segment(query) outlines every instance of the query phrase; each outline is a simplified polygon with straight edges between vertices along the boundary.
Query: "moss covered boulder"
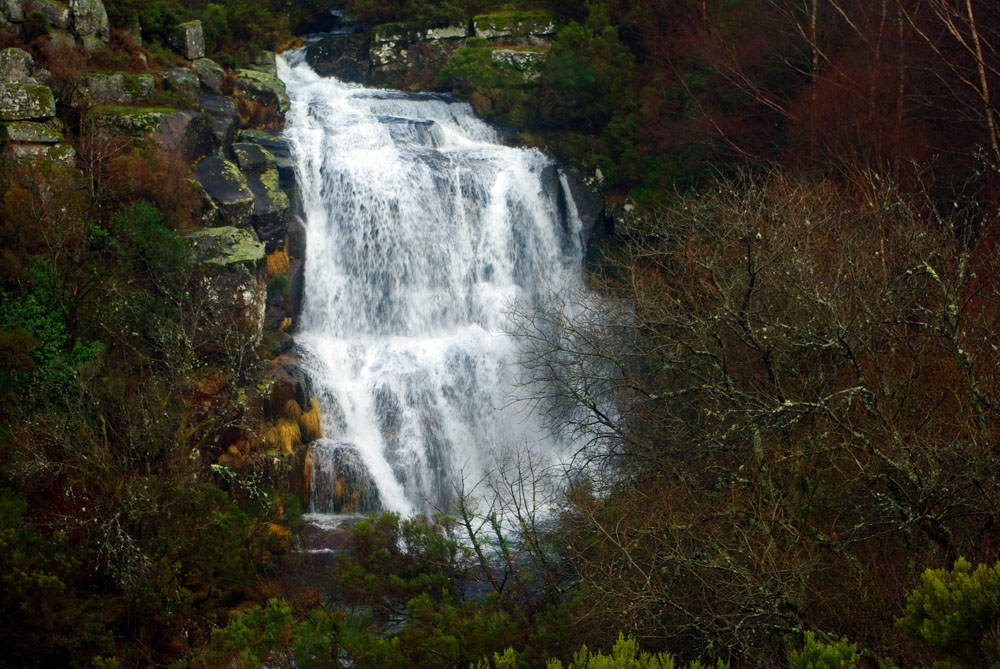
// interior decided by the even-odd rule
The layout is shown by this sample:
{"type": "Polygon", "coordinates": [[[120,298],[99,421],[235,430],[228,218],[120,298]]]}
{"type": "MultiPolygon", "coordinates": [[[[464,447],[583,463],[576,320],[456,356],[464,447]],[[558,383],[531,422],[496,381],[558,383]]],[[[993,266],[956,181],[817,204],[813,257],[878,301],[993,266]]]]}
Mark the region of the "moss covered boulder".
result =
{"type": "Polygon", "coordinates": [[[16,121],[2,124],[0,128],[0,140],[4,143],[30,143],[53,144],[63,142],[63,135],[49,124],[26,121],[16,121]]]}
{"type": "Polygon", "coordinates": [[[78,85],[74,97],[74,104],[90,107],[96,105],[130,105],[148,102],[152,98],[156,88],[155,80],[152,75],[136,75],[117,72],[115,73],[89,73],[83,76],[78,85]]]}
{"type": "Polygon", "coordinates": [[[469,30],[463,25],[447,26],[429,29],[420,24],[392,23],[380,25],[373,29],[370,42],[370,77],[374,83],[402,88],[432,88],[438,86],[438,73],[455,51],[465,45],[469,30]]]}
{"type": "Polygon", "coordinates": [[[171,44],[183,57],[189,60],[194,60],[205,56],[205,44],[202,23],[197,20],[179,24],[175,29],[171,37],[171,44]]]}
{"type": "Polygon", "coordinates": [[[24,83],[5,83],[0,85],[0,120],[28,120],[52,118],[55,114],[55,100],[51,90],[46,86],[38,84],[24,83]]]}
{"type": "Polygon", "coordinates": [[[39,11],[46,16],[50,25],[54,28],[62,29],[64,30],[70,27],[71,18],[72,14],[69,6],[56,0],[31,0],[29,8],[33,11],[39,11]]]}
{"type": "Polygon", "coordinates": [[[183,99],[192,100],[196,98],[200,92],[200,82],[196,73],[190,69],[184,68],[172,68],[169,70],[162,72],[163,81],[167,89],[173,92],[183,99]]]}
{"type": "Polygon", "coordinates": [[[261,174],[270,170],[276,170],[277,166],[274,156],[260,145],[252,143],[238,142],[231,145],[231,150],[241,171],[247,174],[261,174]]]}
{"type": "Polygon", "coordinates": [[[70,0],[69,6],[73,31],[80,37],[95,38],[106,43],[110,37],[110,28],[107,13],[102,0],[70,0]]]}
{"type": "Polygon", "coordinates": [[[64,143],[35,143],[19,142],[5,144],[4,155],[18,162],[40,162],[51,163],[71,167],[75,165],[76,157],[75,151],[72,146],[64,143]]]}
{"type": "Polygon", "coordinates": [[[219,214],[222,221],[231,226],[247,229],[251,227],[251,217],[254,205],[254,196],[243,174],[235,164],[220,157],[208,157],[199,162],[196,169],[196,179],[219,208],[219,214]]]}
{"type": "Polygon", "coordinates": [[[472,24],[475,36],[484,39],[494,40],[499,39],[515,40],[530,44],[538,41],[551,39],[556,34],[557,24],[553,15],[545,11],[531,10],[510,10],[474,16],[472,24]]]}
{"type": "Polygon", "coordinates": [[[281,186],[287,192],[294,190],[296,182],[294,163],[291,154],[291,147],[287,139],[280,132],[255,129],[251,130],[241,130],[238,134],[238,142],[243,143],[255,144],[266,150],[274,159],[279,175],[281,186]]]}
{"type": "Polygon", "coordinates": [[[248,185],[254,197],[251,222],[259,238],[265,245],[268,251],[272,251],[282,246],[287,232],[290,215],[290,199],[281,188],[279,175],[276,169],[270,169],[261,173],[246,175],[248,185]]]}
{"type": "Polygon", "coordinates": [[[230,226],[193,231],[186,236],[191,246],[192,259],[201,268],[202,276],[200,287],[199,302],[208,310],[220,332],[229,327],[243,331],[256,341],[260,341],[266,298],[265,272],[266,268],[264,248],[250,232],[230,226]]]}
{"type": "Polygon", "coordinates": [[[207,116],[214,136],[220,147],[231,144],[235,130],[237,115],[236,105],[231,98],[218,95],[206,94],[201,96],[198,100],[207,116]]]}

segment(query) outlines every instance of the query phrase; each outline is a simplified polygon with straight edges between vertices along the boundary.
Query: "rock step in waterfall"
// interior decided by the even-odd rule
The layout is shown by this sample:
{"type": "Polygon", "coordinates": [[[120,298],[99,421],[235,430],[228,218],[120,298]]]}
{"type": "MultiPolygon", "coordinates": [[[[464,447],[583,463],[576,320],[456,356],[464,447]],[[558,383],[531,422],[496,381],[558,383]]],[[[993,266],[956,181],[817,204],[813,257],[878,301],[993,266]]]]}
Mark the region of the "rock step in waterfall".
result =
{"type": "Polygon", "coordinates": [[[301,359],[310,372],[323,414],[324,438],[312,448],[312,513],[325,514],[383,509],[406,513],[445,509],[458,490],[472,490],[502,460],[514,451],[531,451],[535,460],[557,465],[573,446],[517,399],[519,342],[510,335],[510,311],[580,287],[582,252],[580,222],[569,191],[554,164],[537,150],[501,146],[494,130],[476,117],[469,106],[446,97],[371,89],[316,75],[298,52],[278,60],[290,101],[285,134],[292,147],[306,227],[307,253],[303,310],[296,339],[301,359]]]}

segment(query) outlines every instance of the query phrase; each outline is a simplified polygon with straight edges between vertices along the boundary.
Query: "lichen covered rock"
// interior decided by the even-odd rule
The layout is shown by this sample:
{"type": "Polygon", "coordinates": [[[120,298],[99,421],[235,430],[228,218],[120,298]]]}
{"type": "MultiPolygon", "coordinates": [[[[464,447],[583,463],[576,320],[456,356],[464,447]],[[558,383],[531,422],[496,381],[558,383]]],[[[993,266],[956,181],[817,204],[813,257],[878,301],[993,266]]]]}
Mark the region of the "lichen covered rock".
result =
{"type": "Polygon", "coordinates": [[[256,342],[260,342],[266,296],[264,247],[249,232],[230,226],[216,228],[209,228],[191,232],[186,236],[191,245],[192,260],[204,271],[200,285],[200,300],[210,312],[216,325],[244,329],[256,342]]]}
{"type": "Polygon", "coordinates": [[[75,33],[82,37],[96,38],[106,43],[110,37],[110,28],[107,14],[102,0],[70,0],[69,8],[71,13],[72,26],[75,33]]]}
{"type": "Polygon", "coordinates": [[[70,6],[56,0],[31,0],[31,9],[34,11],[39,11],[44,14],[53,28],[66,29],[70,26],[71,15],[70,6]]]}
{"type": "Polygon", "coordinates": [[[276,57],[273,51],[258,51],[251,57],[250,62],[246,65],[246,69],[257,71],[268,74],[277,78],[277,70],[276,57]]]}
{"type": "Polygon", "coordinates": [[[333,35],[309,44],[306,49],[305,56],[307,62],[317,74],[327,77],[332,76],[344,81],[363,84],[369,73],[370,65],[367,34],[347,34],[345,35],[333,35]]]}
{"type": "Polygon", "coordinates": [[[530,43],[534,42],[531,38],[551,38],[556,33],[557,25],[553,16],[547,12],[534,10],[513,10],[480,15],[473,17],[474,36],[485,39],[520,38],[530,43]]]}
{"type": "Polygon", "coordinates": [[[283,243],[287,231],[290,214],[290,200],[281,188],[279,175],[275,168],[260,173],[247,175],[247,183],[254,197],[251,222],[260,240],[270,252],[283,243]]]}
{"type": "Polygon", "coordinates": [[[101,105],[128,105],[146,102],[152,97],[155,90],[155,81],[151,75],[128,75],[121,73],[89,73],[84,75],[77,87],[75,98],[77,104],[84,103],[88,106],[101,105]]]}
{"type": "Polygon", "coordinates": [[[184,160],[191,162],[202,156],[211,154],[215,149],[215,141],[209,122],[199,111],[161,107],[135,107],[111,105],[93,107],[87,114],[85,122],[97,124],[103,128],[115,131],[139,144],[146,141],[153,141],[166,154],[176,153],[184,160]]]}
{"type": "Polygon", "coordinates": [[[267,107],[273,107],[277,119],[282,120],[290,107],[290,103],[284,83],[274,75],[254,70],[242,69],[236,71],[236,91],[251,100],[267,107]]]}
{"type": "Polygon", "coordinates": [[[232,98],[216,95],[205,94],[199,98],[199,102],[208,116],[213,134],[221,147],[231,143],[236,124],[237,110],[232,98]]]}
{"type": "Polygon", "coordinates": [[[196,98],[200,91],[200,82],[198,77],[192,70],[185,68],[173,68],[161,73],[165,84],[168,90],[172,91],[182,98],[188,99],[192,99],[196,98]]]}
{"type": "Polygon", "coordinates": [[[249,143],[258,145],[267,150],[274,158],[279,175],[282,188],[288,190],[295,189],[295,175],[294,162],[291,155],[291,147],[287,139],[279,131],[253,130],[241,130],[238,134],[238,141],[242,143],[249,143]]]}
{"type": "Polygon", "coordinates": [[[223,68],[215,62],[207,58],[198,58],[192,63],[192,67],[198,78],[202,87],[209,92],[217,95],[221,93],[222,84],[225,78],[225,72],[223,68]]]}
{"type": "Polygon", "coordinates": [[[26,143],[55,144],[63,141],[63,135],[54,128],[46,124],[27,121],[17,121],[4,123],[0,129],[0,136],[5,143],[26,143]]]}
{"type": "Polygon", "coordinates": [[[51,90],[46,86],[38,84],[20,83],[5,83],[0,85],[0,120],[29,120],[50,118],[55,115],[55,100],[51,90]]]}
{"type": "Polygon", "coordinates": [[[276,169],[276,162],[274,156],[268,151],[257,144],[240,142],[232,144],[231,149],[241,171],[247,174],[261,174],[267,171],[276,169]]]}
{"type": "Polygon", "coordinates": [[[15,83],[24,82],[31,76],[35,65],[33,57],[27,52],[18,48],[7,48],[0,51],[0,83],[15,83]]]}
{"type": "Polygon", "coordinates": [[[205,57],[205,46],[202,23],[198,20],[194,20],[178,25],[174,30],[172,37],[172,45],[178,53],[188,60],[193,60],[205,57]]]}
{"type": "Polygon", "coordinates": [[[76,154],[72,146],[64,143],[19,143],[6,143],[4,151],[6,156],[18,162],[48,162],[70,167],[75,166],[76,154]]]}
{"type": "Polygon", "coordinates": [[[19,23],[24,21],[25,15],[23,6],[21,0],[0,0],[0,15],[7,21],[14,23],[19,23]]]}
{"type": "Polygon", "coordinates": [[[199,161],[196,170],[196,178],[208,194],[218,206],[221,219],[229,225],[245,229],[252,227],[250,221],[254,203],[254,196],[247,183],[246,179],[234,163],[219,157],[210,157],[199,161]]]}

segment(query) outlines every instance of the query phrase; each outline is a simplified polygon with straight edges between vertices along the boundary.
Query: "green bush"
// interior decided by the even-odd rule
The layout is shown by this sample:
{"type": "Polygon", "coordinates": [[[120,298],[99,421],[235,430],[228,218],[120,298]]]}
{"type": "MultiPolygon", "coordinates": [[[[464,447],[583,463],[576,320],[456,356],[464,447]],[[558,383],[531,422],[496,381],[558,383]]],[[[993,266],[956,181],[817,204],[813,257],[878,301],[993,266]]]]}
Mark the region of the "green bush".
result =
{"type": "Polygon", "coordinates": [[[850,644],[846,638],[832,644],[819,641],[815,638],[814,632],[808,631],[804,633],[804,648],[800,651],[794,651],[789,654],[789,669],[851,669],[857,666],[860,657],[854,644],[850,644]]]}
{"type": "MultiPolygon", "coordinates": [[[[693,662],[686,665],[676,663],[674,657],[668,653],[652,654],[640,651],[638,642],[632,638],[626,638],[621,633],[611,650],[610,655],[605,655],[601,652],[591,653],[585,645],[575,654],[569,664],[565,666],[559,659],[549,659],[546,665],[547,669],[603,669],[679,669],[683,667],[690,669],[707,669],[711,667],[726,669],[729,665],[721,660],[711,665],[705,665],[700,662],[693,662]]],[[[501,653],[494,654],[491,658],[485,658],[474,665],[475,669],[514,669],[521,666],[518,656],[511,648],[501,653]]]]}
{"type": "Polygon", "coordinates": [[[991,567],[981,563],[975,568],[967,561],[960,557],[950,570],[940,569],[926,569],[921,578],[921,585],[907,596],[904,616],[897,621],[897,625],[908,633],[921,639],[964,666],[977,667],[995,666],[1000,660],[1000,561],[991,567]]]}

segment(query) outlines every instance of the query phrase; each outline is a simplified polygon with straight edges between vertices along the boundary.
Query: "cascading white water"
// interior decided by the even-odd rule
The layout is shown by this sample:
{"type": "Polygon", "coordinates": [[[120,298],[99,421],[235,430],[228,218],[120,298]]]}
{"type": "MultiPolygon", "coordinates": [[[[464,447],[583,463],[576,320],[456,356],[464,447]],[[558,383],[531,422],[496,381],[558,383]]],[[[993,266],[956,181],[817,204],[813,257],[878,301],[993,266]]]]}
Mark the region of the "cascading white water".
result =
{"type": "Polygon", "coordinates": [[[507,334],[509,309],[542,299],[549,290],[571,290],[579,284],[582,255],[579,219],[554,165],[538,151],[501,146],[494,129],[476,118],[470,106],[442,97],[363,88],[316,75],[297,53],[279,60],[279,76],[285,81],[292,104],[285,127],[295,159],[307,231],[304,304],[297,341],[322,403],[325,439],[313,452],[315,476],[312,512],[332,512],[329,489],[345,471],[369,479],[378,492],[367,491],[360,503],[406,513],[442,507],[458,488],[470,489],[481,480],[505,448],[528,448],[555,464],[570,446],[544,426],[523,403],[514,402],[518,342],[507,334]]]}

